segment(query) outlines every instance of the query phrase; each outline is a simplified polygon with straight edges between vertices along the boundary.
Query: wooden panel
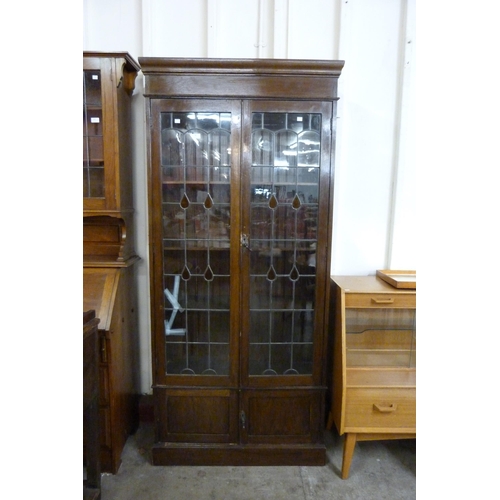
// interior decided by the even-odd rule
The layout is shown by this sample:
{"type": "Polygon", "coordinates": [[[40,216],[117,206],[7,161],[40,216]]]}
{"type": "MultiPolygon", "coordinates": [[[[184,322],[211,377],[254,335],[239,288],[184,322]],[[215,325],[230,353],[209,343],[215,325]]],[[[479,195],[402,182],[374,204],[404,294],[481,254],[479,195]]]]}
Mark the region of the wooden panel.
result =
{"type": "Polygon", "coordinates": [[[243,396],[243,406],[245,413],[245,426],[243,430],[243,439],[250,443],[264,442],[269,443],[308,443],[315,442],[318,438],[319,425],[322,405],[322,396],[318,391],[302,390],[273,390],[271,391],[248,391],[243,396]]]}
{"type": "Polygon", "coordinates": [[[402,428],[407,432],[414,432],[416,425],[416,389],[412,388],[347,388],[345,424],[345,432],[377,432],[377,428],[381,432],[403,432],[402,428]]]}
{"type": "Polygon", "coordinates": [[[213,97],[218,96],[248,98],[287,98],[336,100],[337,80],[343,66],[343,61],[252,59],[186,59],[164,58],[140,58],[141,69],[146,76],[146,84],[145,95],[150,96],[213,97]]]}
{"type": "Polygon", "coordinates": [[[310,398],[306,396],[298,398],[253,397],[249,401],[249,408],[248,412],[249,420],[249,434],[253,436],[275,436],[277,435],[308,436],[311,430],[310,427],[311,417],[310,398]],[[293,415],[293,419],[289,417],[293,415]]]}
{"type": "Polygon", "coordinates": [[[119,281],[119,270],[115,269],[83,268],[83,306],[85,310],[94,309],[96,312],[96,316],[100,319],[99,330],[108,331],[110,327],[112,311],[119,281]]]}
{"type": "MultiPolygon", "coordinates": [[[[100,405],[109,405],[110,396],[109,381],[108,366],[106,365],[101,365],[99,368],[99,375],[100,397],[100,405]]],[[[106,341],[103,338],[102,341],[106,341]]]]}
{"type": "Polygon", "coordinates": [[[89,241],[97,242],[110,242],[119,243],[121,239],[118,227],[109,225],[94,225],[90,226],[86,224],[84,219],[83,232],[83,242],[91,242],[89,241]]]}
{"type": "MultiPolygon", "coordinates": [[[[346,340],[347,350],[354,349],[365,349],[408,350],[414,348],[414,334],[412,330],[397,329],[389,330],[390,326],[384,331],[379,323],[379,330],[373,328],[360,333],[354,333],[346,335],[346,340]]],[[[370,328],[371,324],[366,327],[370,328]]]]}
{"type": "Polygon", "coordinates": [[[99,397],[98,372],[98,333],[97,326],[99,321],[95,316],[95,311],[83,312],[83,410],[84,452],[85,462],[87,466],[87,478],[84,482],[84,498],[100,498],[101,470],[99,432],[99,418],[98,401],[99,397]]]}
{"type": "MultiPolygon", "coordinates": [[[[101,435],[101,446],[110,449],[112,445],[111,431],[110,416],[110,410],[108,406],[100,408],[100,419],[101,423],[100,427],[101,435]]],[[[103,468],[105,471],[109,466],[103,468]]]]}
{"type": "Polygon", "coordinates": [[[296,79],[281,77],[229,76],[222,77],[215,75],[205,75],[203,80],[191,75],[164,75],[146,78],[146,96],[158,96],[211,97],[253,98],[257,97],[278,98],[285,96],[291,98],[299,98],[308,92],[308,99],[325,100],[331,98],[336,88],[336,79],[324,77],[318,78],[303,76],[296,79]]]}
{"type": "Polygon", "coordinates": [[[188,465],[199,466],[208,464],[214,466],[324,466],[326,462],[326,450],[324,445],[318,444],[290,444],[286,446],[277,445],[248,444],[243,446],[230,444],[228,445],[206,444],[202,446],[195,444],[177,443],[157,443],[153,446],[152,457],[153,465],[188,465]]]}
{"type": "Polygon", "coordinates": [[[84,328],[83,351],[83,401],[84,407],[88,404],[90,404],[94,398],[98,399],[99,392],[98,371],[98,333],[97,326],[99,322],[98,318],[92,317],[88,324],[87,329],[84,328]]]}
{"type": "Polygon", "coordinates": [[[104,216],[94,216],[86,215],[83,219],[83,253],[84,267],[106,267],[114,263],[123,267],[129,266],[138,259],[133,248],[133,242],[130,229],[132,226],[132,222],[130,214],[124,214],[124,217],[104,216]]]}
{"type": "Polygon", "coordinates": [[[164,390],[156,387],[154,392],[161,423],[160,428],[160,440],[171,442],[186,442],[221,443],[236,442],[237,434],[237,391],[223,390],[205,390],[201,389],[189,390],[164,390]]]}

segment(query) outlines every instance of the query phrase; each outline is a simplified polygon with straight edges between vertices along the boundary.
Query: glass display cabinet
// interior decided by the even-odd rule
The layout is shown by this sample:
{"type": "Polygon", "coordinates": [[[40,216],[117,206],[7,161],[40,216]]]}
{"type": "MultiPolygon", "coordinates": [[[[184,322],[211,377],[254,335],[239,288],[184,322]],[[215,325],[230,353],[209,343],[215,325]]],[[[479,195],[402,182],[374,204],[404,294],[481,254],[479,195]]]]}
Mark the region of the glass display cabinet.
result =
{"type": "Polygon", "coordinates": [[[332,402],[327,428],[331,428],[334,422],[341,435],[345,433],[342,479],[347,479],[356,441],[368,440],[414,438],[416,434],[416,289],[395,288],[376,276],[356,277],[334,276],[332,284],[335,307],[332,311],[334,336],[332,402]]]}
{"type": "Polygon", "coordinates": [[[125,52],[83,52],[83,310],[95,310],[99,320],[99,358],[101,465],[104,472],[116,473],[121,462],[121,454],[127,437],[137,424],[136,408],[138,396],[134,381],[137,335],[136,300],[134,264],[139,259],[133,248],[133,209],[131,113],[131,100],[139,65],[125,52]]]}
{"type": "Polygon", "coordinates": [[[83,52],[83,204],[84,210],[118,211],[122,208],[132,208],[130,169],[131,140],[123,140],[130,132],[131,96],[135,87],[135,79],[141,67],[127,52],[108,53],[104,52],[83,52]]]}
{"type": "Polygon", "coordinates": [[[148,124],[151,302],[153,358],[153,389],[156,417],[156,443],[153,450],[154,464],[325,464],[325,449],[323,441],[325,381],[325,331],[328,319],[329,279],[337,79],[343,65],[342,61],[236,60],[139,58],[146,84],[146,111],[148,124]]]}
{"type": "Polygon", "coordinates": [[[137,74],[140,68],[137,62],[126,52],[83,52],[83,219],[84,260],[89,263],[108,262],[112,260],[123,262],[135,257],[133,246],[133,194],[131,122],[131,101],[137,74]]]}

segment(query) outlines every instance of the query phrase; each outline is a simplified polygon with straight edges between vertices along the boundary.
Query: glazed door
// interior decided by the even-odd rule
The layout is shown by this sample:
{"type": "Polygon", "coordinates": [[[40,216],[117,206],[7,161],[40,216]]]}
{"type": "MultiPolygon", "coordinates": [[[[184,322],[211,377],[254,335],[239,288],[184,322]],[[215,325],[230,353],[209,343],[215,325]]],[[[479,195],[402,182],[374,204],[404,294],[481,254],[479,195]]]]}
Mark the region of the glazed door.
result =
{"type": "Polygon", "coordinates": [[[256,387],[272,385],[317,385],[320,378],[320,357],[322,346],[315,342],[315,332],[321,331],[323,324],[323,309],[315,305],[324,303],[325,285],[328,277],[330,256],[326,254],[330,209],[329,191],[330,179],[331,105],[313,102],[285,103],[252,101],[246,104],[244,115],[243,142],[250,145],[243,155],[242,213],[242,270],[245,278],[242,283],[242,333],[244,349],[242,376],[245,385],[256,387]]]}
{"type": "Polygon", "coordinates": [[[324,390],[320,388],[322,377],[324,307],[330,257],[326,251],[330,230],[329,224],[331,205],[330,196],[331,128],[332,104],[313,102],[275,102],[251,101],[244,104],[243,144],[249,144],[242,154],[242,286],[241,320],[242,339],[241,376],[242,396],[240,414],[245,421],[242,427],[242,440],[249,443],[272,442],[310,443],[319,438],[324,390]]]}
{"type": "Polygon", "coordinates": [[[154,273],[155,334],[158,356],[155,378],[156,383],[180,386],[237,386],[239,299],[238,251],[239,245],[239,166],[240,112],[239,101],[203,101],[153,100],[151,110],[153,123],[152,138],[152,151],[151,194],[153,198],[151,218],[154,237],[153,259],[154,273]]]}
{"type": "Polygon", "coordinates": [[[115,140],[114,125],[115,117],[112,75],[112,61],[108,58],[83,58],[83,205],[86,210],[102,210],[115,208],[114,194],[115,178],[115,140]]]}

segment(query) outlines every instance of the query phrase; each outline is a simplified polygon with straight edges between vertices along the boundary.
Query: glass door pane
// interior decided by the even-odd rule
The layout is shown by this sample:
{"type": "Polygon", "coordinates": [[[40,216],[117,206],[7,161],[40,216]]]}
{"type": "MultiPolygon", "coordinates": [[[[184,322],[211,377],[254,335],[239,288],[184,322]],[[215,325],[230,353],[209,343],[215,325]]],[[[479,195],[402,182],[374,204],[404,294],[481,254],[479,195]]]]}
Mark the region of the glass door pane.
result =
{"type": "Polygon", "coordinates": [[[230,375],[230,299],[231,295],[230,266],[231,202],[231,112],[168,112],[164,111],[160,113],[161,143],[163,251],[163,264],[165,356],[165,370],[167,375],[230,375]]]}
{"type": "Polygon", "coordinates": [[[322,113],[254,112],[251,116],[252,128],[251,141],[249,240],[250,253],[249,276],[249,375],[311,375],[313,371],[313,344],[315,300],[317,232],[318,227],[322,113]]]}
{"type": "Polygon", "coordinates": [[[346,354],[347,368],[367,366],[416,368],[416,314],[415,309],[395,309],[391,308],[375,309],[366,309],[347,308],[345,312],[346,344],[346,354]]]}
{"type": "Polygon", "coordinates": [[[103,135],[103,122],[101,88],[101,75],[99,70],[83,70],[83,198],[100,198],[104,197],[104,158],[103,135]]]}

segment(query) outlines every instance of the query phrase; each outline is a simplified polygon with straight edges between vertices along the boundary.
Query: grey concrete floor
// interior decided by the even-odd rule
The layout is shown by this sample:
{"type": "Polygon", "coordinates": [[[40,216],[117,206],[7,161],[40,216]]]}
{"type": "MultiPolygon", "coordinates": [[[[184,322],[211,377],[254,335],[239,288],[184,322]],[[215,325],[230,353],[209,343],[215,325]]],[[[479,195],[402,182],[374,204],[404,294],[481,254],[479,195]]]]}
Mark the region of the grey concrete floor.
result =
{"type": "Polygon", "coordinates": [[[357,442],[349,476],[347,480],[340,479],[342,460],[343,439],[336,432],[326,433],[328,463],[322,467],[284,466],[279,467],[185,466],[151,466],[150,452],[154,434],[152,424],[143,422],[137,432],[128,439],[122,457],[122,463],[117,474],[102,474],[102,500],[307,500],[361,499],[366,500],[404,500],[416,498],[416,440],[357,442]]]}

